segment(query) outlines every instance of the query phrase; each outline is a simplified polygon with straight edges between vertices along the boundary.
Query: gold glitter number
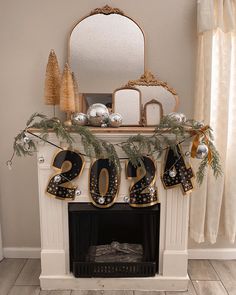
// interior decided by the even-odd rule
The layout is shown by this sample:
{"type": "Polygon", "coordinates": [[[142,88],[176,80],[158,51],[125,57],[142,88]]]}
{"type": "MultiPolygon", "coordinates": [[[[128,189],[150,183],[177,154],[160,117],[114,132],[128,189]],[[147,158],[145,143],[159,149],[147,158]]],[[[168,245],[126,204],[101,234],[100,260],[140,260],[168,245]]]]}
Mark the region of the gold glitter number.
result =
{"type": "Polygon", "coordinates": [[[74,199],[75,197],[76,187],[70,182],[78,177],[81,173],[83,169],[84,165],[84,160],[81,155],[74,151],[66,150],[62,150],[64,151],[60,151],[55,155],[52,166],[55,170],[59,172],[59,173],[53,175],[49,181],[46,191],[49,194],[61,199],[74,199]]]}
{"type": "Polygon", "coordinates": [[[105,208],[109,207],[114,203],[117,196],[120,182],[120,176],[116,168],[115,164],[108,159],[98,159],[91,165],[90,170],[90,180],[89,187],[91,198],[92,203],[96,206],[101,208],[105,208]]]}
{"type": "Polygon", "coordinates": [[[142,161],[143,159],[143,166],[139,166],[137,167],[133,166],[131,162],[129,161],[126,167],[126,174],[128,179],[134,179],[134,181],[130,187],[130,206],[135,207],[143,207],[152,206],[158,203],[158,199],[157,190],[155,183],[156,179],[156,167],[154,161],[149,157],[143,156],[142,161]]]}
{"type": "Polygon", "coordinates": [[[172,188],[176,186],[181,186],[181,188],[184,194],[189,193],[193,190],[193,184],[191,180],[194,176],[193,171],[191,167],[187,167],[182,153],[179,145],[176,146],[176,151],[172,150],[174,149],[169,148],[166,153],[166,157],[164,167],[164,171],[162,175],[162,180],[163,184],[166,189],[172,188]]]}

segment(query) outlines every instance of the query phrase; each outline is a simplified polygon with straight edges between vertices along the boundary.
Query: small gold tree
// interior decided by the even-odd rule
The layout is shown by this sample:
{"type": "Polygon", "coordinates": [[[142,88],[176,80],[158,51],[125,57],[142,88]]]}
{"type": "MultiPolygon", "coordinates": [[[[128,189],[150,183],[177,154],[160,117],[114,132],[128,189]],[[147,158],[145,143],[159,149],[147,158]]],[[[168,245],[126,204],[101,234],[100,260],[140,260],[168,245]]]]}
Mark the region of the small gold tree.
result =
{"type": "Polygon", "coordinates": [[[81,106],[81,102],[80,104],[81,97],[79,93],[78,83],[77,82],[74,72],[72,72],[72,76],[74,88],[75,100],[75,110],[76,112],[80,112],[81,106]]]}
{"type": "Polygon", "coordinates": [[[58,105],[60,102],[60,90],[61,76],[57,58],[56,54],[53,49],[52,51],[51,49],[48,59],[48,63],[47,63],[45,79],[44,96],[44,101],[46,105],[52,105],[54,110],[54,117],[55,115],[55,105],[58,105]]]}
{"type": "Polygon", "coordinates": [[[62,77],[60,93],[60,109],[65,112],[66,112],[67,116],[67,120],[63,123],[68,127],[72,125],[70,116],[72,112],[75,112],[75,98],[74,85],[71,71],[70,70],[68,63],[66,63],[64,69],[62,77]]]}

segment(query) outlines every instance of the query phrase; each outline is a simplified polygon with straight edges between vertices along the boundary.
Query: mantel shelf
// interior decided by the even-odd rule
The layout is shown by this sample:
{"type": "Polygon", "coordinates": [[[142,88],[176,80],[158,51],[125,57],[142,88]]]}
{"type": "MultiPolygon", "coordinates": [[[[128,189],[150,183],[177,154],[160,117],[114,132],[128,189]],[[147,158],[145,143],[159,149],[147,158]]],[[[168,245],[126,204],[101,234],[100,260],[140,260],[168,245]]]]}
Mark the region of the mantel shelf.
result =
{"type": "MultiPolygon", "coordinates": [[[[93,133],[152,133],[155,131],[155,127],[137,127],[139,126],[133,127],[123,127],[115,128],[107,127],[109,128],[93,127],[89,127],[88,125],[89,130],[93,133]]],[[[31,132],[38,133],[42,132],[41,131],[41,129],[31,128],[27,129],[31,132]]],[[[53,130],[49,130],[49,132],[53,132],[53,130]]]]}

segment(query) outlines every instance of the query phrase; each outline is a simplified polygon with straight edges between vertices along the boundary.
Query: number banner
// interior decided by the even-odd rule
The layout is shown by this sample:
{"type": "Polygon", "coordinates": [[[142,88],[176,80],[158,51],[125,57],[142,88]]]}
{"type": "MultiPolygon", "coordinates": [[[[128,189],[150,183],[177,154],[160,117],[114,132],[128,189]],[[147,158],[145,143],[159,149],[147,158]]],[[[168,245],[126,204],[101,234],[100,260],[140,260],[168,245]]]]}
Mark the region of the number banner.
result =
{"type": "MultiPolygon", "coordinates": [[[[46,192],[54,197],[65,200],[74,200],[75,196],[81,193],[76,184],[75,186],[75,179],[81,175],[84,167],[84,159],[78,151],[62,150],[57,153],[52,164],[52,168],[58,172],[51,177],[47,186],[46,192]]],[[[100,208],[107,208],[113,205],[117,198],[120,185],[120,171],[117,170],[116,164],[106,158],[98,159],[91,163],[88,184],[90,193],[90,197],[92,204],[100,208]]],[[[147,156],[143,156],[142,159],[143,164],[136,167],[132,165],[131,161],[127,161],[126,166],[126,177],[132,181],[129,189],[129,205],[133,207],[146,207],[155,205],[159,202],[156,183],[157,168],[153,159],[147,156]]],[[[167,151],[164,166],[164,171],[161,177],[163,184],[167,190],[176,186],[180,186],[184,194],[191,192],[193,188],[192,179],[194,175],[191,167],[187,167],[180,146],[176,145],[176,151],[170,148],[167,151]]]]}

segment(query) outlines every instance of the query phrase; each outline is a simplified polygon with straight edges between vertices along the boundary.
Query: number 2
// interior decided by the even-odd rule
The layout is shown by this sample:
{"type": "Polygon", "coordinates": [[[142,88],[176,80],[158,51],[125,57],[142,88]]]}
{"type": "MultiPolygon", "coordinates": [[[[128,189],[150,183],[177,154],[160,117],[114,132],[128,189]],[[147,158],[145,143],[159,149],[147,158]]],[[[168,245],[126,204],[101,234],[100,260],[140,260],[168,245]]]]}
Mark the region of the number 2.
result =
{"type": "Polygon", "coordinates": [[[74,188],[70,182],[81,174],[84,166],[84,161],[82,157],[77,152],[68,150],[64,150],[57,153],[55,157],[52,165],[54,169],[59,170],[59,173],[55,174],[50,180],[47,187],[46,191],[57,198],[62,199],[69,199],[73,200],[75,197],[76,186],[74,188]]]}
{"type": "Polygon", "coordinates": [[[135,207],[145,207],[152,206],[158,203],[158,199],[157,190],[155,183],[156,177],[156,168],[153,160],[150,157],[144,156],[142,157],[144,167],[139,166],[135,168],[129,160],[126,170],[127,178],[131,179],[135,178],[137,180],[130,186],[130,206],[135,207]]]}

